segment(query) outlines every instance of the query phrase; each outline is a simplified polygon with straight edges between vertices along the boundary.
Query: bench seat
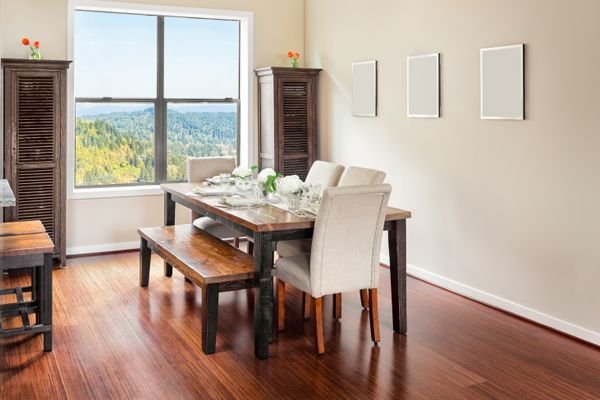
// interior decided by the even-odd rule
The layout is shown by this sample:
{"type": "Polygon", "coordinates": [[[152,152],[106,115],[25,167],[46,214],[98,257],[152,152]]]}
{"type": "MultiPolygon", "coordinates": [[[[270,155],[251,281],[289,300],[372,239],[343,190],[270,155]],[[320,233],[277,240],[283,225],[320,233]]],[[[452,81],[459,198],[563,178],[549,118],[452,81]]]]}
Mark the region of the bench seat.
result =
{"type": "Polygon", "coordinates": [[[31,234],[45,233],[46,231],[41,221],[37,220],[31,221],[24,221],[8,222],[0,223],[0,236],[9,236],[31,234]]]}
{"type": "Polygon", "coordinates": [[[202,312],[202,349],[207,354],[214,353],[216,344],[216,335],[218,303],[218,296],[219,292],[255,287],[255,271],[253,257],[202,230],[197,228],[190,224],[180,225],[144,228],[137,229],[141,239],[140,252],[140,286],[147,287],[149,283],[150,256],[152,251],[178,270],[189,280],[202,288],[203,297],[202,312]]]}

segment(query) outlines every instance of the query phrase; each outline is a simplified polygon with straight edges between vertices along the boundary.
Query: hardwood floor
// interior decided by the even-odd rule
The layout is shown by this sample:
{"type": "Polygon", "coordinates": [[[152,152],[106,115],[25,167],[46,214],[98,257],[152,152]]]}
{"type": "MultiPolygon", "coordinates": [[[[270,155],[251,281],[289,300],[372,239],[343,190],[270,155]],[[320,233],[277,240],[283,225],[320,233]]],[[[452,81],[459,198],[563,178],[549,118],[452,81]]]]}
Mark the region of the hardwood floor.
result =
{"type": "MultiPolygon", "coordinates": [[[[68,268],[54,270],[54,351],[42,353],[41,336],[5,339],[0,344],[0,399],[161,399],[250,398],[295,399],[318,398],[477,399],[600,399],[600,350],[414,279],[408,281],[408,336],[392,334],[389,288],[383,284],[379,291],[381,342],[377,348],[372,345],[367,311],[363,311],[358,294],[343,296],[343,319],[333,321],[331,297],[325,299],[324,326],[326,353],[321,356],[315,354],[312,321],[302,320],[302,295],[291,287],[287,288],[285,331],[278,334],[270,348],[271,358],[267,361],[255,360],[253,350],[252,307],[254,295],[252,291],[222,293],[219,302],[219,321],[216,353],[207,357],[201,350],[201,292],[175,272],[172,278],[164,278],[162,260],[153,255],[149,289],[138,286],[138,252],[69,259],[68,268]]],[[[4,287],[25,281],[25,276],[0,276],[0,285],[4,287]]]]}

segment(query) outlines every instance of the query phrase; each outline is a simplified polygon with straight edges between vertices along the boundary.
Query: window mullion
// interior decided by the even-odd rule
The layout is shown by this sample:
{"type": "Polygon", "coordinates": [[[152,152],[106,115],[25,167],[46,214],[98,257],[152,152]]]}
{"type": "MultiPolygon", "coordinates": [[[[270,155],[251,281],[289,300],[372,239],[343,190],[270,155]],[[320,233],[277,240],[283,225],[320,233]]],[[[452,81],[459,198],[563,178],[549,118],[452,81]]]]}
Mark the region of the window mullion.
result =
{"type": "Polygon", "coordinates": [[[166,181],[167,175],[167,126],[166,103],[164,96],[164,16],[157,16],[157,97],[155,105],[155,176],[157,182],[161,183],[166,181]]]}

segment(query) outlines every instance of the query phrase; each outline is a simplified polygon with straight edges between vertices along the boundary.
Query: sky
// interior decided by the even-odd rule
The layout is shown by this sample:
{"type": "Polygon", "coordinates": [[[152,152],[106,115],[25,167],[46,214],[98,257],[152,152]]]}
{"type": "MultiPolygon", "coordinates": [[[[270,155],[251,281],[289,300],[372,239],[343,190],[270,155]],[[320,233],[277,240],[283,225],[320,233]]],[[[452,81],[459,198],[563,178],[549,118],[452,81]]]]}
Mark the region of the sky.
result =
{"type": "MultiPolygon", "coordinates": [[[[76,97],[108,97],[151,98],[156,97],[157,17],[153,16],[82,11],[77,11],[75,21],[75,39],[74,60],[76,97]]],[[[233,21],[171,17],[165,17],[165,96],[172,98],[238,98],[239,22],[233,21]]]]}

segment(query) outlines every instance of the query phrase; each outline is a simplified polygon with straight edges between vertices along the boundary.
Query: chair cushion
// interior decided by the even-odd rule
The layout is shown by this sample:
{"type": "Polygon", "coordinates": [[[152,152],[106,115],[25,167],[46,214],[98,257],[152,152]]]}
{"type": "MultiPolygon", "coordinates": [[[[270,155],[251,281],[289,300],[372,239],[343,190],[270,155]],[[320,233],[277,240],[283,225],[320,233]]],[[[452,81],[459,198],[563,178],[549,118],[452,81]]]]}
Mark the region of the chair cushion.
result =
{"type": "Polygon", "coordinates": [[[201,217],[193,221],[193,225],[200,229],[201,229],[214,236],[220,238],[238,238],[244,235],[239,232],[229,228],[222,224],[208,217],[201,217]]]}
{"type": "Polygon", "coordinates": [[[312,239],[301,239],[299,240],[294,240],[278,241],[276,251],[280,257],[288,257],[300,255],[307,253],[310,253],[311,249],[312,239]]]}
{"type": "Polygon", "coordinates": [[[275,276],[285,282],[306,293],[311,294],[310,285],[310,254],[303,254],[303,255],[279,258],[275,265],[275,276]]]}

